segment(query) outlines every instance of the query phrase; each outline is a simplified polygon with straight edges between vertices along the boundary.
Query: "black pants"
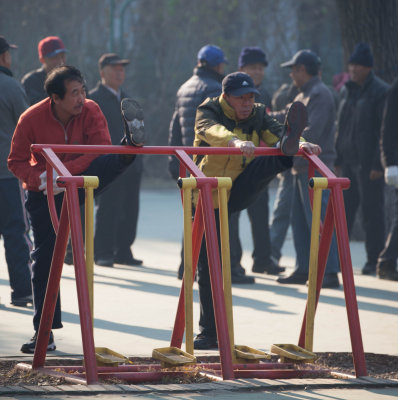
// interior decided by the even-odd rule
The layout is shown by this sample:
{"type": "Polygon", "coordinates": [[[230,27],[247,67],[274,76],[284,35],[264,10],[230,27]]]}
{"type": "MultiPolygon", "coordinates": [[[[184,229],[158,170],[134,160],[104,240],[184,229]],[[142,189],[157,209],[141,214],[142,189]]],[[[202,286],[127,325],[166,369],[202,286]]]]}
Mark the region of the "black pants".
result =
{"type": "MultiPolygon", "coordinates": [[[[292,157],[278,156],[262,156],[254,159],[238,177],[233,183],[230,196],[228,203],[228,210],[229,214],[246,209],[251,204],[256,201],[262,191],[277,174],[292,167],[292,157]]],[[[216,330],[212,297],[209,273],[206,244],[204,239],[203,239],[198,262],[198,277],[200,308],[200,314],[199,327],[202,334],[209,336],[216,336],[216,330]]],[[[215,212],[217,230],[219,238],[219,215],[218,208],[215,212]]]]}
{"type": "Polygon", "coordinates": [[[11,300],[31,295],[32,294],[30,265],[30,252],[32,245],[28,234],[29,228],[23,208],[23,193],[19,181],[15,178],[7,178],[5,179],[0,179],[0,234],[3,238],[4,242],[5,253],[11,289],[11,300]]]}
{"type": "MultiPolygon", "coordinates": [[[[252,256],[254,264],[265,266],[269,265],[271,262],[271,247],[269,225],[269,201],[268,186],[262,190],[257,199],[246,209],[250,220],[253,243],[253,249],[252,256]]],[[[231,269],[239,267],[242,256],[242,249],[239,237],[239,220],[240,212],[232,213],[229,219],[230,246],[231,248],[231,269]]]]}
{"type": "Polygon", "coordinates": [[[377,263],[378,256],[384,247],[385,230],[384,209],[384,181],[383,177],[375,180],[369,180],[370,171],[359,166],[343,165],[342,172],[343,176],[348,177],[351,181],[350,189],[343,191],[346,212],[348,232],[350,236],[354,224],[356,213],[360,206],[365,234],[365,245],[367,256],[367,262],[374,264],[377,263]]]}
{"type": "Polygon", "coordinates": [[[130,166],[110,185],[109,189],[96,198],[96,206],[97,204],[94,244],[94,252],[95,260],[101,259],[127,261],[132,258],[131,247],[136,237],[139,208],[139,194],[142,172],[142,156],[137,156],[135,162],[130,166]]]}
{"type": "MultiPolygon", "coordinates": [[[[47,197],[41,192],[29,191],[25,205],[29,214],[34,240],[34,249],[31,255],[33,263],[32,266],[32,283],[33,289],[34,311],[33,323],[35,332],[38,330],[46,291],[56,236],[52,224],[48,208],[47,197]]],[[[125,170],[128,165],[122,161],[118,154],[110,154],[101,156],[95,159],[86,170],[80,175],[98,176],[100,183],[98,188],[94,192],[95,195],[101,193],[112,180],[125,170]]],[[[62,328],[61,315],[60,296],[58,295],[52,327],[53,329],[62,328]]],[[[55,195],[55,203],[59,216],[63,199],[63,193],[55,195]]],[[[84,201],[84,189],[79,189],[79,198],[81,205],[84,201]]],[[[131,156],[131,161],[135,158],[131,156]]]]}
{"type": "Polygon", "coordinates": [[[398,190],[396,187],[395,192],[395,209],[393,209],[391,213],[391,217],[393,220],[384,248],[380,254],[378,261],[383,262],[389,261],[390,262],[396,263],[398,256],[398,190]]]}

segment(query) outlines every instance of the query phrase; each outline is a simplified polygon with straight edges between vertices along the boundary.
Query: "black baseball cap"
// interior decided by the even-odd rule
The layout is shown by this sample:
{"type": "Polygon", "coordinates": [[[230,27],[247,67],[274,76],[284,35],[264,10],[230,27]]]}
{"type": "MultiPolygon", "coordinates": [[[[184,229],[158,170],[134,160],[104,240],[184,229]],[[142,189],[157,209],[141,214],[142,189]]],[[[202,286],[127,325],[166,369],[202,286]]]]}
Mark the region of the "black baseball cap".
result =
{"type": "Polygon", "coordinates": [[[12,44],[8,43],[4,36],[0,36],[0,54],[1,54],[5,52],[11,48],[11,49],[15,49],[19,47],[14,44],[12,44]]]}
{"type": "Polygon", "coordinates": [[[235,72],[230,74],[229,74],[223,79],[222,84],[222,89],[223,93],[234,96],[240,96],[247,93],[252,93],[259,94],[258,90],[255,87],[254,83],[252,79],[248,74],[241,72],[235,72]]]}
{"type": "Polygon", "coordinates": [[[117,54],[113,53],[106,53],[101,56],[98,63],[99,64],[99,68],[101,69],[108,65],[121,65],[125,66],[131,62],[127,59],[121,59],[117,54]]]}
{"type": "Polygon", "coordinates": [[[297,65],[304,65],[308,67],[318,67],[321,63],[321,61],[318,55],[312,51],[308,49],[304,49],[299,51],[292,57],[292,59],[280,65],[282,67],[291,67],[297,65]]]}

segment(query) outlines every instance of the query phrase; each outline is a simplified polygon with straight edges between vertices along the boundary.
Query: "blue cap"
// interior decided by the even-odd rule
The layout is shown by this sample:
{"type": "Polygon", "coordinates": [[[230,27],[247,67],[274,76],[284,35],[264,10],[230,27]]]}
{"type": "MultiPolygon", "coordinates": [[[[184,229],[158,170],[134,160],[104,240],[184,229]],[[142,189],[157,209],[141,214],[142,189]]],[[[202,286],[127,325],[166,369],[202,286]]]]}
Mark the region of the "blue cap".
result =
{"type": "Polygon", "coordinates": [[[256,88],[252,79],[248,74],[241,72],[235,72],[228,75],[223,79],[222,84],[222,89],[223,93],[234,96],[240,96],[244,94],[251,93],[260,94],[256,88]]]}
{"type": "Polygon", "coordinates": [[[351,64],[355,64],[364,66],[368,67],[372,67],[373,65],[373,56],[370,48],[368,44],[363,42],[359,42],[355,47],[354,50],[349,59],[348,63],[351,64]]]}
{"type": "Polygon", "coordinates": [[[207,66],[212,67],[216,66],[222,63],[228,63],[227,59],[226,59],[222,50],[218,47],[214,45],[206,45],[199,50],[197,57],[198,61],[202,62],[206,62],[207,66]]]}

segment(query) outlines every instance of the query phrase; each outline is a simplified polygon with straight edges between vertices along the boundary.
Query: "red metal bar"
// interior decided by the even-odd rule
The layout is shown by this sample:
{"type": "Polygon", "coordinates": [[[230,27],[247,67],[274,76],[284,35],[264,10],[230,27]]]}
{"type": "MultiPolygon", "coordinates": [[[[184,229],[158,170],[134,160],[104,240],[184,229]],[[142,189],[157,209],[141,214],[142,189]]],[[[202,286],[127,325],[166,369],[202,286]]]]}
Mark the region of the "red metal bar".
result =
{"type": "MultiPolygon", "coordinates": [[[[333,220],[333,212],[332,201],[330,197],[329,199],[324,220],[323,229],[320,238],[319,250],[318,259],[318,265],[317,282],[316,295],[315,310],[316,310],[318,303],[323,280],[332,239],[334,229],[333,220]]],[[[306,304],[299,340],[298,345],[304,348],[305,346],[306,320],[307,312],[307,306],[306,304]]]]}
{"type": "Polygon", "coordinates": [[[96,361],[93,331],[92,319],[85,262],[82,231],[77,187],[75,183],[72,183],[67,186],[66,193],[68,204],[69,215],[71,227],[71,235],[72,247],[75,270],[80,320],[84,359],[86,370],[87,384],[93,384],[99,381],[96,368],[96,361]]]}
{"type": "MultiPolygon", "coordinates": [[[[199,198],[195,214],[192,230],[193,249],[192,251],[193,257],[192,264],[193,274],[193,278],[192,282],[194,281],[201,245],[203,238],[204,228],[203,221],[203,217],[201,196],[199,193],[199,198]]],[[[184,280],[183,280],[176,314],[174,326],[172,334],[170,346],[174,347],[181,348],[184,333],[185,325],[184,300],[184,280]]]]}
{"type": "Polygon", "coordinates": [[[223,292],[222,272],[221,267],[214,210],[210,184],[203,186],[201,191],[203,211],[203,220],[204,220],[208,260],[214,312],[220,356],[222,367],[222,375],[224,380],[234,379],[234,374],[232,366],[232,355],[230,349],[230,341],[227,322],[226,311],[223,292]]]}
{"type": "Polygon", "coordinates": [[[69,233],[69,227],[66,202],[64,200],[61,211],[60,223],[55,242],[53,255],[50,270],[45,297],[42,310],[42,314],[39,327],[35,351],[33,359],[32,368],[36,369],[44,365],[48,343],[52,326],[55,308],[58,295],[63,265],[69,233]]]}
{"type": "Polygon", "coordinates": [[[346,305],[351,341],[355,371],[357,377],[363,376],[367,376],[367,371],[362,339],[356,294],[353,273],[349,244],[349,239],[348,235],[342,188],[337,185],[331,191],[331,195],[333,199],[334,223],[336,228],[336,232],[343,283],[346,305]]]}

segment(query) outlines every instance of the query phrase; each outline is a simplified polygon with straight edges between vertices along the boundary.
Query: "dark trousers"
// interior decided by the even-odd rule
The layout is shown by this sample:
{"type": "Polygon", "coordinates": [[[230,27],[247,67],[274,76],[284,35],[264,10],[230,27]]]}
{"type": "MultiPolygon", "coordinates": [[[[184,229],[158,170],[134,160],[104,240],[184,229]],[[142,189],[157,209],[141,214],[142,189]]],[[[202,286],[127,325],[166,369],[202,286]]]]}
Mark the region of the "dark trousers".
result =
{"type": "Polygon", "coordinates": [[[11,289],[11,300],[31,295],[32,294],[30,265],[30,252],[32,245],[28,233],[29,229],[28,222],[23,209],[23,193],[19,181],[15,178],[8,178],[4,179],[0,179],[0,234],[3,238],[4,242],[5,253],[11,289]]]}
{"type": "MultiPolygon", "coordinates": [[[[32,266],[32,283],[33,289],[34,311],[33,323],[35,332],[39,327],[52,258],[56,236],[52,224],[48,208],[47,197],[41,192],[29,191],[25,205],[29,214],[34,240],[34,249],[31,255],[33,263],[32,266]]],[[[94,191],[94,195],[101,193],[114,178],[124,171],[128,164],[122,162],[118,154],[102,155],[95,159],[85,171],[80,175],[99,176],[100,186],[94,191]]],[[[60,296],[58,295],[52,327],[53,329],[62,328],[61,313],[60,296]]],[[[59,215],[63,199],[63,193],[55,195],[55,203],[59,215]]],[[[80,188],[79,193],[80,204],[84,203],[84,190],[80,188]]],[[[135,158],[131,156],[131,161],[135,158]]]]}
{"type": "Polygon", "coordinates": [[[139,208],[139,194],[142,172],[142,156],[137,156],[136,161],[120,175],[109,187],[109,189],[96,198],[96,203],[97,207],[95,228],[94,245],[95,260],[104,259],[118,261],[127,261],[132,258],[131,247],[136,237],[139,208]]]}
{"type": "Polygon", "coordinates": [[[384,247],[385,230],[384,209],[384,181],[383,177],[375,180],[369,180],[370,169],[365,170],[359,166],[344,165],[342,169],[342,176],[348,177],[351,181],[350,189],[343,191],[347,222],[348,234],[350,235],[354,224],[356,212],[360,207],[365,235],[365,245],[367,256],[367,262],[373,264],[377,263],[378,256],[384,247]]]}
{"type": "MultiPolygon", "coordinates": [[[[271,262],[271,247],[269,225],[269,203],[268,186],[261,191],[261,192],[256,200],[246,209],[250,220],[253,243],[253,249],[252,256],[254,264],[265,266],[269,265],[271,262]]],[[[240,212],[232,213],[229,219],[230,246],[231,248],[231,268],[239,267],[242,256],[242,249],[239,237],[239,222],[240,212]]]]}
{"type": "MultiPolygon", "coordinates": [[[[238,177],[233,183],[228,204],[228,213],[231,214],[245,209],[254,202],[269,183],[278,173],[292,167],[292,157],[276,156],[264,156],[255,158],[238,177]]],[[[200,314],[199,327],[202,334],[209,336],[216,336],[216,329],[215,325],[213,304],[210,281],[206,244],[204,239],[203,239],[198,262],[198,277],[200,308],[200,314]]],[[[217,209],[215,213],[218,236],[219,238],[219,214],[217,209]]]]}
{"type": "Polygon", "coordinates": [[[388,261],[396,263],[398,256],[398,190],[396,187],[395,192],[395,209],[392,210],[391,215],[393,219],[387,239],[384,248],[380,254],[378,260],[380,262],[384,262],[388,261]]]}

